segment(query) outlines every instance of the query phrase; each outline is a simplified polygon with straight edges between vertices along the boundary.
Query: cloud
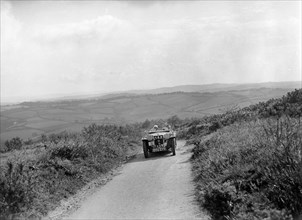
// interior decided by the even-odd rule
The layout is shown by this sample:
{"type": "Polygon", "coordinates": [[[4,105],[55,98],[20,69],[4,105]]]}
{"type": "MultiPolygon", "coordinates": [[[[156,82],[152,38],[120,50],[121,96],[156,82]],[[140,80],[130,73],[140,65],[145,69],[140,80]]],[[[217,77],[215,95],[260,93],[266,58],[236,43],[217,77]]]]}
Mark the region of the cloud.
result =
{"type": "Polygon", "coordinates": [[[14,81],[19,80],[19,76],[14,73],[14,69],[19,68],[15,66],[12,69],[11,65],[12,61],[16,58],[14,58],[16,51],[21,47],[22,41],[19,36],[22,29],[22,23],[15,19],[15,18],[11,12],[11,4],[5,1],[1,1],[1,81],[0,79],[1,85],[1,95],[7,95],[7,83],[11,83],[14,81]]]}
{"type": "Polygon", "coordinates": [[[135,6],[133,7],[144,8],[149,7],[160,4],[162,5],[165,4],[169,4],[169,1],[156,0],[150,1],[144,1],[130,0],[126,0],[122,2],[126,4],[128,4],[130,7],[135,6]]]}
{"type": "MultiPolygon", "coordinates": [[[[108,81],[121,81],[118,79],[114,79],[118,73],[127,68],[128,62],[132,60],[131,55],[127,58],[127,53],[131,52],[131,45],[135,40],[134,30],[130,23],[109,15],[96,17],[97,18],[76,23],[62,24],[50,26],[40,27],[23,37],[21,32],[15,33],[4,33],[8,36],[15,36],[12,42],[23,41],[16,50],[12,50],[12,45],[5,41],[5,50],[1,49],[4,58],[1,58],[4,64],[1,73],[1,82],[3,90],[2,95],[17,94],[15,86],[24,89],[28,95],[53,93],[56,89],[68,91],[68,87],[73,88],[78,86],[78,91],[96,88],[87,88],[87,85],[91,86],[92,81],[95,86],[96,80],[103,89],[108,89],[108,81]],[[46,85],[57,85],[51,88],[46,85]],[[29,85],[36,85],[33,87],[29,85]]],[[[6,19],[5,27],[11,24],[11,20],[6,19]]],[[[5,15],[10,15],[7,11],[5,15]]],[[[125,78],[125,74],[120,76],[125,78]]]]}
{"type": "MultiPolygon", "coordinates": [[[[257,8],[250,5],[241,11],[230,13],[232,6],[222,7],[218,3],[212,4],[199,2],[155,3],[147,5],[132,6],[137,2],[123,3],[115,2],[114,4],[102,2],[102,9],[107,13],[101,13],[94,16],[81,15],[82,20],[78,18],[78,13],[82,12],[76,3],[69,2],[68,7],[73,7],[74,12],[69,12],[62,17],[56,18],[57,22],[38,20],[33,23],[31,15],[25,13],[27,19],[22,19],[14,14],[10,3],[1,1],[1,19],[1,26],[5,30],[0,33],[4,40],[1,44],[1,89],[2,95],[21,94],[14,88],[20,88],[24,94],[31,95],[40,94],[84,92],[105,90],[109,91],[158,87],[182,84],[224,82],[235,82],[276,81],[290,79],[285,74],[292,74],[290,80],[295,80],[299,72],[301,55],[300,28],[301,21],[294,15],[278,17],[280,13],[275,16],[267,16],[271,7],[257,8]],[[60,18],[72,17],[62,22],[60,18]]],[[[56,12],[54,6],[52,11],[48,11],[47,16],[62,16],[62,14],[56,12]]],[[[47,10],[47,4],[54,4],[46,2],[43,6],[43,10],[47,10]]],[[[87,12],[90,5],[85,5],[87,12]]],[[[95,8],[99,3],[93,2],[95,8]]],[[[56,7],[62,7],[59,3],[56,7]]]]}
{"type": "Polygon", "coordinates": [[[57,44],[59,41],[64,41],[77,40],[88,40],[97,38],[100,40],[104,40],[111,39],[118,35],[131,30],[131,24],[128,23],[110,15],[103,15],[105,16],[100,16],[95,19],[90,20],[86,20],[78,23],[60,24],[59,25],[47,26],[37,30],[34,34],[36,38],[42,40],[50,42],[54,40],[57,44]]]}
{"type": "Polygon", "coordinates": [[[9,49],[17,47],[20,45],[20,39],[18,38],[18,34],[20,33],[22,26],[21,22],[15,19],[15,18],[11,12],[11,5],[10,3],[5,1],[1,1],[1,38],[3,49],[9,48],[9,49]]]}

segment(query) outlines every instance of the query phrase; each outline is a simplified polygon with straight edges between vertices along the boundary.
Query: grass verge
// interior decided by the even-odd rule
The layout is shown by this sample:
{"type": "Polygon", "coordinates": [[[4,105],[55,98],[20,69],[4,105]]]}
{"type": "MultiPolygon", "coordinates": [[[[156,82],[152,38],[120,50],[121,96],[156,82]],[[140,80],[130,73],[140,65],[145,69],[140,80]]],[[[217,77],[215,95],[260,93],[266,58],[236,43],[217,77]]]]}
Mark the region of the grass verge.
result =
{"type": "Polygon", "coordinates": [[[288,118],[284,117],[277,120],[273,119],[258,120],[249,122],[236,123],[232,125],[221,129],[203,138],[199,143],[195,143],[194,153],[192,158],[195,181],[197,185],[198,199],[200,203],[211,215],[215,219],[289,219],[297,217],[302,211],[302,125],[299,119],[288,118]]]}
{"type": "Polygon", "coordinates": [[[28,149],[21,149],[10,152],[5,162],[1,162],[0,185],[0,218],[35,218],[45,216],[49,210],[52,210],[57,207],[62,199],[65,199],[73,195],[84,186],[101,175],[106,173],[122,163],[140,140],[140,128],[134,125],[125,127],[113,126],[101,126],[93,124],[84,128],[81,133],[76,133],[70,134],[66,132],[49,136],[44,138],[44,144],[37,146],[27,146],[28,149]]]}

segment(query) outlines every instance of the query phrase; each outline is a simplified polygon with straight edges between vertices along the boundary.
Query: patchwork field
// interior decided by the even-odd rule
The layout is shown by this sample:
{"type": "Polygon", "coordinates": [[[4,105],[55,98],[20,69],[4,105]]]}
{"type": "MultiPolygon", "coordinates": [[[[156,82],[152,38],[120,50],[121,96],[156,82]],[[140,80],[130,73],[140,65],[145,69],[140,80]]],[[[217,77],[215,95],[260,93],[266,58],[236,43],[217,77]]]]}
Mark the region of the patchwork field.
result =
{"type": "Polygon", "coordinates": [[[197,117],[224,112],[228,109],[236,107],[243,107],[261,101],[265,101],[271,98],[275,98],[280,97],[293,89],[262,88],[252,89],[201,93],[197,92],[179,92],[163,94],[148,94],[142,95],[132,94],[127,94],[111,97],[103,97],[81,100],[70,100],[46,102],[27,102],[17,105],[1,106],[1,133],[0,135],[2,144],[6,140],[18,136],[24,139],[37,137],[41,135],[65,130],[72,131],[79,131],[85,126],[94,122],[100,124],[106,124],[110,123],[121,124],[143,121],[147,119],[152,119],[167,118],[177,114],[180,118],[191,117],[197,117]]]}

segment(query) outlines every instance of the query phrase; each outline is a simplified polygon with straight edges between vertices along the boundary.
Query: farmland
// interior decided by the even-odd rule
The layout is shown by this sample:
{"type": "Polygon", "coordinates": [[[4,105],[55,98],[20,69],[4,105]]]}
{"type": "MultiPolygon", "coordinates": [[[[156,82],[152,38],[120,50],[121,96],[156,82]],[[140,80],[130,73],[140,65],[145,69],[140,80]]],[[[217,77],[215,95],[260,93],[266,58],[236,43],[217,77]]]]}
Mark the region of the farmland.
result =
{"type": "Polygon", "coordinates": [[[178,92],[158,94],[120,94],[112,97],[108,96],[87,99],[40,102],[26,102],[16,105],[1,106],[1,140],[2,144],[6,140],[18,136],[23,139],[39,137],[42,134],[48,134],[65,130],[72,131],[80,131],[83,127],[92,123],[105,124],[122,124],[138,122],[148,119],[152,119],[167,118],[173,115],[177,115],[181,118],[200,117],[224,112],[227,109],[238,107],[244,107],[261,101],[265,101],[271,98],[276,98],[281,96],[290,90],[285,88],[281,89],[273,88],[256,88],[258,89],[237,90],[213,92],[178,92]]]}

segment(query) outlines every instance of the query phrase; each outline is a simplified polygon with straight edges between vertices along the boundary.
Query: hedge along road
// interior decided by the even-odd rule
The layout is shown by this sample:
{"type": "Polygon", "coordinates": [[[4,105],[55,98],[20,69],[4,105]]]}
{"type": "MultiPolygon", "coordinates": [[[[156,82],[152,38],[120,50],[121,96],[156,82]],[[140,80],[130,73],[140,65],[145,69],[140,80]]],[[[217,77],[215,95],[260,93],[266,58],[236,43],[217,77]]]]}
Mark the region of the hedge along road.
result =
{"type": "Polygon", "coordinates": [[[150,158],[145,159],[142,153],[125,165],[120,174],[116,176],[109,182],[85,200],[77,211],[70,215],[67,219],[164,219],[209,219],[205,214],[200,211],[197,204],[194,199],[194,186],[192,180],[191,169],[191,165],[189,161],[191,155],[190,151],[191,147],[184,146],[185,141],[177,141],[176,156],[174,156],[170,153],[153,153],[150,158]]]}

